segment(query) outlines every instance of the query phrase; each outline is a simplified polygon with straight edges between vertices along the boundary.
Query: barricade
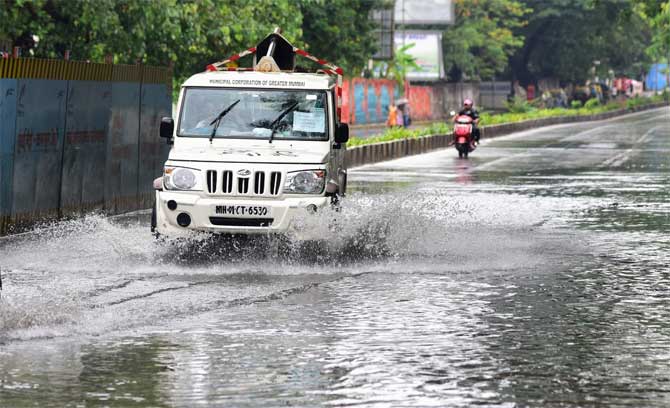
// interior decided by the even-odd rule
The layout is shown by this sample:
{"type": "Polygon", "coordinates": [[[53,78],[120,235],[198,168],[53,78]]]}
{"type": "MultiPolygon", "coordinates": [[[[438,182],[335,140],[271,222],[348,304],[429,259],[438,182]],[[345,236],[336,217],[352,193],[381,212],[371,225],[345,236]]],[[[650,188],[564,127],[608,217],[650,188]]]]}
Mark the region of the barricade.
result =
{"type": "MultiPolygon", "coordinates": [[[[60,211],[62,216],[80,215],[89,212],[103,209],[104,196],[105,164],[107,128],[111,109],[112,96],[111,91],[111,81],[69,81],[68,91],[65,140],[63,152],[60,211]]],[[[108,65],[109,72],[107,76],[111,76],[112,65],[108,65]]]]}
{"type": "Polygon", "coordinates": [[[169,116],[171,109],[171,72],[166,69],[142,66],[129,66],[68,61],[12,58],[0,60],[0,235],[19,230],[42,220],[81,214],[90,211],[121,212],[149,207],[152,203],[152,180],[160,173],[169,148],[158,138],[158,127],[161,116],[169,116]]]}
{"type": "Polygon", "coordinates": [[[106,150],[105,187],[105,209],[112,213],[121,213],[142,207],[138,195],[139,139],[140,107],[141,72],[132,66],[116,66],[113,70],[114,81],[111,86],[112,98],[110,117],[108,127],[106,150]]]}
{"type": "Polygon", "coordinates": [[[13,167],[14,159],[15,141],[16,107],[17,79],[0,79],[0,235],[4,235],[9,225],[11,211],[13,167]]]}
{"type": "Polygon", "coordinates": [[[154,199],[153,180],[162,174],[162,167],[169,151],[169,146],[158,137],[160,120],[165,116],[171,116],[171,89],[164,85],[167,78],[159,71],[146,66],[142,74],[142,83],[140,109],[139,148],[138,192],[141,208],[147,208],[153,205],[154,199]]]}
{"type": "Polygon", "coordinates": [[[12,207],[11,214],[12,223],[21,228],[35,221],[58,218],[59,212],[62,160],[62,151],[64,138],[67,86],[67,81],[42,79],[18,79],[15,139],[15,153],[13,171],[12,207]]]}

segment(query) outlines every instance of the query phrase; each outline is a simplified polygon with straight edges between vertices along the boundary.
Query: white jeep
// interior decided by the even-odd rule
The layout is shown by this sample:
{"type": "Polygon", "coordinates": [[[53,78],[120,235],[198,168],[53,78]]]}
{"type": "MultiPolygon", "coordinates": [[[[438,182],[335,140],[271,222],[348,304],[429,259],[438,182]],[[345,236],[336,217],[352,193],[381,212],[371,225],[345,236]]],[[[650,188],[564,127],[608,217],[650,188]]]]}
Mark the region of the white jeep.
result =
{"type": "Polygon", "coordinates": [[[163,118],[159,134],[173,144],[164,167],[163,176],[155,180],[156,198],[152,219],[152,231],[165,236],[180,236],[192,231],[240,234],[286,232],[297,214],[316,211],[334,202],[345,193],[347,176],[344,161],[345,144],[349,136],[348,125],[339,122],[337,112],[338,84],[336,78],[326,73],[267,72],[232,70],[215,70],[194,75],[183,84],[178,102],[176,127],[173,118],[163,118]]]}

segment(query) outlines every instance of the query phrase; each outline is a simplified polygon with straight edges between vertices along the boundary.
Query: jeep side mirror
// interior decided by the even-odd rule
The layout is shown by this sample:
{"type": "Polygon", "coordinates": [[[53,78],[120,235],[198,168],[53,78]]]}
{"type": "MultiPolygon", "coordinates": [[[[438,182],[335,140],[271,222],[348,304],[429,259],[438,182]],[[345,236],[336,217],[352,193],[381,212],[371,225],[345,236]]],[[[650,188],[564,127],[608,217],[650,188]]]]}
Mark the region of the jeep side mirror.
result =
{"type": "Polygon", "coordinates": [[[174,125],[174,120],[170,117],[162,117],[159,130],[160,137],[163,138],[168,139],[168,144],[173,137],[174,125]]]}
{"type": "Polygon", "coordinates": [[[335,136],[335,142],[339,144],[344,144],[345,142],[346,144],[349,139],[349,129],[348,124],[344,123],[341,123],[337,125],[335,136]]]}

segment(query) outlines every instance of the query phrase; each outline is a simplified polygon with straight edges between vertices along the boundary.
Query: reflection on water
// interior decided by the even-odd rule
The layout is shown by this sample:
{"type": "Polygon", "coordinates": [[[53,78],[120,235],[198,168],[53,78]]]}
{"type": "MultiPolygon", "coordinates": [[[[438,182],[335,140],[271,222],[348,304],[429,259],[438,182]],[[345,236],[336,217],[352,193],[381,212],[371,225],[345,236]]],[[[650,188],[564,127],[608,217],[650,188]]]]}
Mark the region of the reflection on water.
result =
{"type": "Polygon", "coordinates": [[[3,353],[2,365],[4,372],[0,400],[4,407],[28,406],[30,401],[34,401],[36,406],[94,406],[127,407],[167,406],[163,400],[160,385],[164,376],[172,368],[162,359],[172,346],[160,340],[130,338],[119,342],[103,342],[93,345],[68,344],[58,341],[44,344],[38,360],[29,357],[33,351],[31,345],[19,345],[14,349],[15,353],[3,353]]]}
{"type": "Polygon", "coordinates": [[[472,184],[473,180],[473,168],[468,160],[460,160],[455,166],[457,170],[457,181],[459,184],[466,185],[472,184]]]}
{"type": "Polygon", "coordinates": [[[664,155],[670,146],[670,126],[657,126],[645,113],[638,121],[649,122],[644,150],[629,143],[631,125],[602,129],[586,124],[526,134],[521,138],[484,144],[469,161],[455,160],[452,149],[413,160],[364,168],[352,175],[354,190],[340,212],[325,211],[302,219],[288,237],[245,240],[212,240],[197,236],[185,242],[162,242],[151,239],[144,219],[130,218],[121,223],[96,216],[37,230],[34,234],[0,242],[0,262],[6,287],[0,302],[0,406],[111,406],[124,407],[185,406],[452,406],[600,406],[663,407],[670,406],[670,243],[667,238],[670,216],[670,167],[664,155]],[[309,232],[313,241],[301,242],[309,232]]]}

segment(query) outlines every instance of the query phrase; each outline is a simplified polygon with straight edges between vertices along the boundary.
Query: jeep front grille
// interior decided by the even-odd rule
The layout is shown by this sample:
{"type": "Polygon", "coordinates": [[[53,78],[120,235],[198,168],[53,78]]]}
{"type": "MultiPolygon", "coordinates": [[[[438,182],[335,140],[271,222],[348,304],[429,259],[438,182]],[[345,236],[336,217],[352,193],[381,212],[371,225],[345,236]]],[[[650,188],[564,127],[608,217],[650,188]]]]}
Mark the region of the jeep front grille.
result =
{"type": "Polygon", "coordinates": [[[222,172],[222,193],[225,194],[229,194],[232,192],[233,186],[233,178],[232,171],[228,170],[222,172]]]}
{"type": "Polygon", "coordinates": [[[270,182],[270,191],[271,195],[278,195],[280,191],[281,185],[281,173],[279,172],[273,172],[271,173],[270,182]]]}
{"type": "Polygon", "coordinates": [[[258,195],[262,195],[265,189],[265,174],[266,173],[258,171],[260,172],[255,172],[254,179],[254,194],[258,195]]]}
{"type": "Polygon", "coordinates": [[[248,193],[249,185],[249,178],[241,178],[241,177],[237,179],[238,187],[238,193],[243,195],[248,193]]]}
{"type": "Polygon", "coordinates": [[[207,191],[211,194],[215,193],[216,192],[217,182],[217,172],[214,170],[208,170],[206,174],[207,176],[207,191]]]}
{"type": "Polygon", "coordinates": [[[276,196],[281,193],[282,179],[282,173],[278,171],[267,172],[261,171],[255,171],[250,176],[242,177],[235,177],[233,170],[226,170],[222,171],[212,170],[206,171],[206,188],[208,193],[214,195],[249,196],[276,196]]]}

